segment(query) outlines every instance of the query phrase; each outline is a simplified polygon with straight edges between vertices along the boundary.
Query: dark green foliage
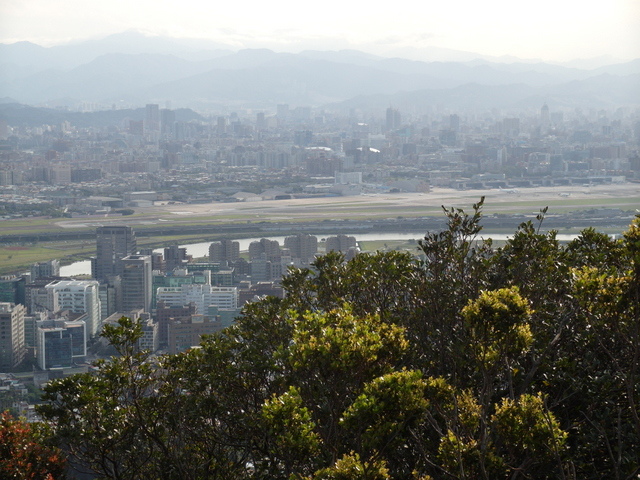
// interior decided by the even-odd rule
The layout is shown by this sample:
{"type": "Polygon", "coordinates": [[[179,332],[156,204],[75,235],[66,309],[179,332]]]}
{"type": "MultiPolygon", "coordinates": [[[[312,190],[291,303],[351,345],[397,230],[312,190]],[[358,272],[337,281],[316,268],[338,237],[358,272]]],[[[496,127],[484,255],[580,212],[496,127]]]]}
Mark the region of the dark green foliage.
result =
{"type": "Polygon", "coordinates": [[[539,231],[546,209],[538,217],[538,225],[526,221],[501,249],[480,238],[482,199],[469,215],[459,209],[443,209],[449,225],[443,232],[428,233],[419,244],[419,257],[397,252],[360,255],[348,262],[336,252],[317,259],[310,269],[294,269],[284,281],[285,300],[270,298],[248,305],[235,325],[202,341],[201,347],[178,355],[155,358],[134,349],[140,328],[126,318],[104,332],[120,355],[100,364],[97,373],[56,380],[47,386],[42,414],[51,421],[59,440],[84,464],[105,478],[139,479],[426,479],[631,479],[640,474],[640,219],[636,219],[622,240],[613,240],[590,229],[568,245],[560,245],[554,233],[539,231]]]}

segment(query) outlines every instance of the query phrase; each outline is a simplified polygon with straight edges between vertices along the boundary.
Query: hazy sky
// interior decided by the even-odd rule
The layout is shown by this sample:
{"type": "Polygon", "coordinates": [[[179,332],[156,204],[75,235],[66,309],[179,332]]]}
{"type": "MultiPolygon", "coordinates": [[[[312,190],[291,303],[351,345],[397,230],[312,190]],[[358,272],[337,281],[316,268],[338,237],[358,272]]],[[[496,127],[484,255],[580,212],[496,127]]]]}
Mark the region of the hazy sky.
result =
{"type": "Polygon", "coordinates": [[[539,0],[532,2],[509,0],[425,0],[374,2],[355,0],[325,0],[321,2],[304,2],[299,0],[247,1],[149,0],[0,0],[0,42],[5,43],[26,40],[48,46],[79,39],[103,36],[132,29],[154,34],[210,39],[239,47],[265,47],[281,51],[297,51],[310,48],[319,49],[356,48],[381,55],[402,48],[441,47],[497,56],[506,55],[555,61],[610,55],[619,59],[640,58],[640,0],[539,0]]]}

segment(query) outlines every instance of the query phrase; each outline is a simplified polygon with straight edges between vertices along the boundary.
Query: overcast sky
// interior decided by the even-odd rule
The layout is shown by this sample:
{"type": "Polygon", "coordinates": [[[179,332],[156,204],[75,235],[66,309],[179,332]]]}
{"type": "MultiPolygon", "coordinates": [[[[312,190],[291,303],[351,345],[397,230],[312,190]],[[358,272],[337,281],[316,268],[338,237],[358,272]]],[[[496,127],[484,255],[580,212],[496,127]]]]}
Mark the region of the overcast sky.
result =
{"type": "Polygon", "coordinates": [[[400,0],[381,2],[366,2],[359,0],[326,0],[319,2],[292,0],[200,1],[194,0],[0,0],[0,43],[11,43],[24,40],[48,46],[75,40],[98,37],[129,30],[180,37],[206,38],[241,48],[265,47],[280,51],[353,48],[384,55],[402,48],[440,47],[495,56],[508,55],[552,61],[562,61],[608,55],[623,60],[640,57],[640,0],[538,0],[534,2],[511,0],[400,0]]]}

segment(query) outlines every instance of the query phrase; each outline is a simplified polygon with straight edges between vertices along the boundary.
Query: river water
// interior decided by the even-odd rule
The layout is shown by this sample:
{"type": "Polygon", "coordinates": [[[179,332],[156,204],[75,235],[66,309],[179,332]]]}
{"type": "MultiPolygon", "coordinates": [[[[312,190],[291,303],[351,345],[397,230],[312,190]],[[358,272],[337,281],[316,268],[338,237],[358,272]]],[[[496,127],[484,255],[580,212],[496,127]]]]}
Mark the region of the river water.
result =
{"type": "MultiPolygon", "coordinates": [[[[424,233],[383,233],[377,234],[373,233],[362,234],[347,234],[356,237],[356,241],[382,241],[405,240],[416,240],[424,238],[424,233]]],[[[90,260],[85,260],[76,262],[60,268],[60,276],[91,275],[91,264],[90,260]]],[[[205,242],[183,245],[180,247],[186,247],[188,255],[198,258],[208,256],[209,247],[212,242],[205,242]]],[[[267,238],[278,241],[282,246],[284,243],[285,236],[276,236],[274,237],[260,237],[241,239],[236,240],[240,243],[240,251],[247,251],[251,242],[258,241],[262,238],[267,238]]],[[[495,240],[508,240],[512,235],[504,234],[492,234],[488,233],[482,238],[491,238],[495,240]]],[[[558,241],[570,241],[577,237],[577,235],[571,234],[555,234],[558,241]]],[[[328,234],[326,235],[315,235],[319,240],[336,234],[328,234]]],[[[163,253],[164,248],[158,248],[153,251],[163,253]]]]}

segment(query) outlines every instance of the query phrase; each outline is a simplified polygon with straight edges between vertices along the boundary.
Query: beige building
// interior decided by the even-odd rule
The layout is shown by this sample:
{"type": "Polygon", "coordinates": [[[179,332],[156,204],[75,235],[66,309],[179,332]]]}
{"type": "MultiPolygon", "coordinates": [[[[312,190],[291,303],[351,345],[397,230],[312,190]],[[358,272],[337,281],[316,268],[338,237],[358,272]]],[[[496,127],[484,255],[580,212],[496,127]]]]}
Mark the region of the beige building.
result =
{"type": "Polygon", "coordinates": [[[6,371],[15,368],[23,362],[26,354],[26,347],[24,334],[25,330],[25,320],[26,308],[20,304],[2,302],[0,305],[0,371],[6,371]]]}

